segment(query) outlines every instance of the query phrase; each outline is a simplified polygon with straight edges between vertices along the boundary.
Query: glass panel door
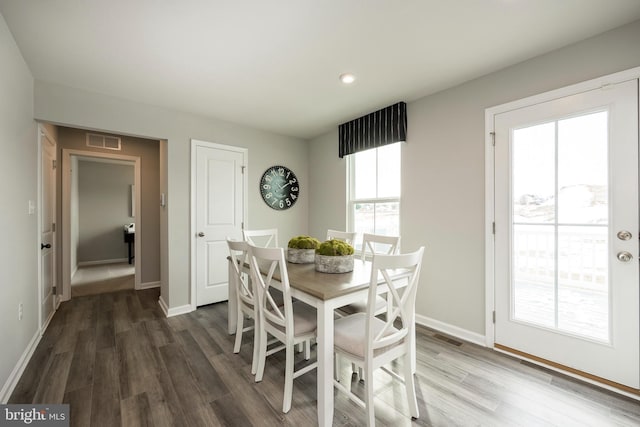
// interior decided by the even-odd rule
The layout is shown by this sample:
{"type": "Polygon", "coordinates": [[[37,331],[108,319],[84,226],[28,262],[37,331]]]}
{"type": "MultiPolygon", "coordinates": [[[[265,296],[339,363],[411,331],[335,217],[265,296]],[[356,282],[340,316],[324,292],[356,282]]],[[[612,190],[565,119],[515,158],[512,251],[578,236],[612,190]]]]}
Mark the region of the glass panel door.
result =
{"type": "Polygon", "coordinates": [[[495,317],[495,344],[636,389],[640,386],[640,306],[638,249],[638,82],[634,80],[533,105],[495,115],[495,317]]]}

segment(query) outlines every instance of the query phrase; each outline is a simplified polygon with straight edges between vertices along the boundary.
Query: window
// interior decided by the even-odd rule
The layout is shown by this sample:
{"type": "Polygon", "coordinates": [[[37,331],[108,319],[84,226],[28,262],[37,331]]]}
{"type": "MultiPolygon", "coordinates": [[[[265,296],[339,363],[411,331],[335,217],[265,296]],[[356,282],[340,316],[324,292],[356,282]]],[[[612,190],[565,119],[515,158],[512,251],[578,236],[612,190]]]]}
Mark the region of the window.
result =
{"type": "Polygon", "coordinates": [[[357,250],[361,249],[363,233],[369,233],[400,236],[400,223],[401,163],[401,143],[395,143],[349,155],[349,189],[348,193],[349,221],[349,228],[358,233],[355,246],[357,250]]]}

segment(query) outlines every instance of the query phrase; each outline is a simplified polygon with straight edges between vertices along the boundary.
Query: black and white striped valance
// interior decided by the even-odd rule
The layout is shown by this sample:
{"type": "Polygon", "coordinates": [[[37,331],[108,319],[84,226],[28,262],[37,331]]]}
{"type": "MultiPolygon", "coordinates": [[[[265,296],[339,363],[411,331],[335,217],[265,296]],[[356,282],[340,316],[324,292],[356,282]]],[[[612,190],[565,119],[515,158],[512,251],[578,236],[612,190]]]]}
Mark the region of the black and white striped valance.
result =
{"type": "Polygon", "coordinates": [[[341,158],[347,155],[401,141],[406,141],[407,126],[406,107],[406,102],[398,102],[398,103],[343,124],[339,125],[339,157],[341,158]]]}

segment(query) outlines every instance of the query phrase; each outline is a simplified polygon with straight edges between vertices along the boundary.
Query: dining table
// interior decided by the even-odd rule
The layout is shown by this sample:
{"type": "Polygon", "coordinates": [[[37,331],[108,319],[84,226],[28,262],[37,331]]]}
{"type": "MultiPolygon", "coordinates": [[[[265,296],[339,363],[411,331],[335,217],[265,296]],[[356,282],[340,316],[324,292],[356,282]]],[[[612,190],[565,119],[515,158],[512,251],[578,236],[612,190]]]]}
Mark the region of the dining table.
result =
{"type": "MultiPolygon", "coordinates": [[[[368,297],[372,265],[371,261],[355,260],[353,271],[345,273],[325,273],[316,271],[314,263],[300,264],[287,262],[287,269],[292,297],[316,308],[317,314],[317,401],[318,427],[332,426],[334,407],[333,361],[334,353],[334,324],[335,310],[340,307],[360,301],[368,297]]],[[[229,290],[228,333],[235,334],[237,315],[235,276],[230,260],[229,267],[229,290]]],[[[391,279],[401,287],[410,273],[399,269],[390,274],[391,279]]],[[[415,319],[412,319],[409,337],[413,351],[412,369],[415,373],[415,319]]],[[[383,278],[379,276],[378,294],[384,294],[387,290],[387,286],[382,284],[383,278]]],[[[277,281],[280,277],[278,270],[273,276],[277,281]]],[[[248,265],[244,265],[245,270],[248,271],[248,265]]],[[[277,289],[279,281],[274,284],[277,289]]]]}

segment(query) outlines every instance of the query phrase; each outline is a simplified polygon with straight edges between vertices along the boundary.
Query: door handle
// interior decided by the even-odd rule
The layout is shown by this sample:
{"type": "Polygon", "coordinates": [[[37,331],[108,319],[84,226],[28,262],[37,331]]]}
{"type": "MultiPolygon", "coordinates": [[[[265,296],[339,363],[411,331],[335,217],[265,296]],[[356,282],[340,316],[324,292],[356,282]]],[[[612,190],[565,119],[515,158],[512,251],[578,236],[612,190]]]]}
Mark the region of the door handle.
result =
{"type": "Polygon", "coordinates": [[[41,243],[41,250],[46,248],[48,248],[46,249],[51,248],[51,244],[47,244],[49,243],[45,244],[41,243]]]}
{"type": "Polygon", "coordinates": [[[204,237],[205,235],[205,233],[201,231],[201,232],[198,233],[199,238],[200,237],[204,237]]]}
{"type": "Polygon", "coordinates": [[[632,234],[628,231],[626,230],[622,230],[617,233],[618,240],[619,239],[625,241],[629,240],[632,238],[632,234]]]}

